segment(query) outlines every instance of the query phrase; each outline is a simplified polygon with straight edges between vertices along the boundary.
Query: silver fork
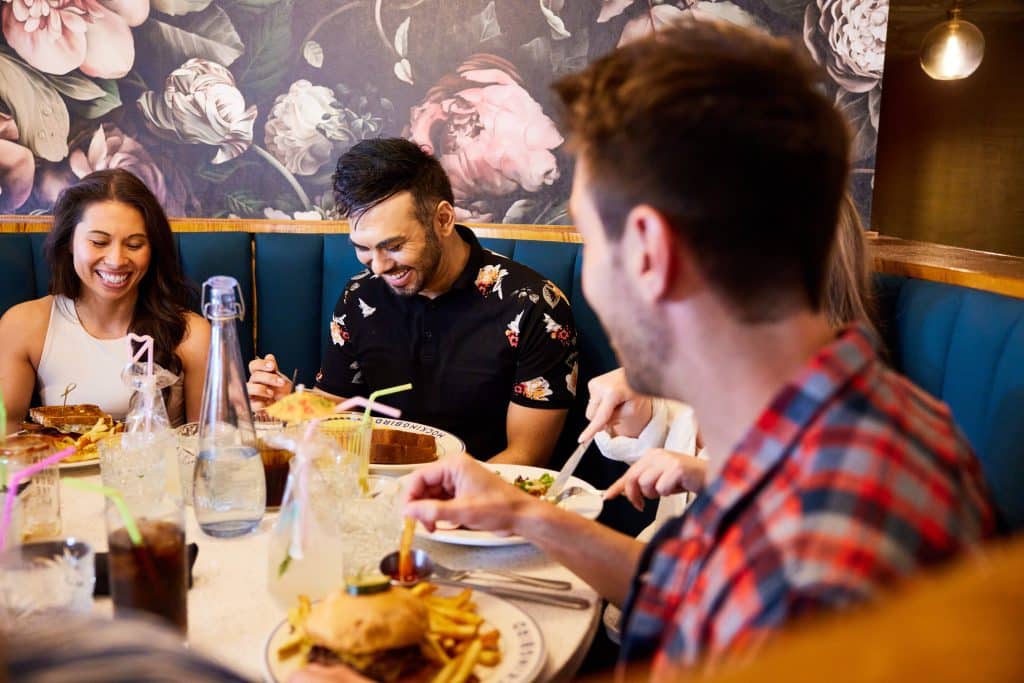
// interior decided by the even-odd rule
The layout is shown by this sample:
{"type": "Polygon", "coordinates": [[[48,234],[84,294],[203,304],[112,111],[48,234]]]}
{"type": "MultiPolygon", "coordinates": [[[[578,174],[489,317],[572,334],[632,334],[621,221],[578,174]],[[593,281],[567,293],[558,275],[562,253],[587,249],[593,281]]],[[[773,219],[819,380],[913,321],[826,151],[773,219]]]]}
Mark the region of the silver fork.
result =
{"type": "Polygon", "coordinates": [[[489,577],[497,581],[552,590],[571,590],[572,584],[568,581],[541,578],[502,570],[458,570],[441,565],[435,560],[433,564],[434,574],[441,578],[451,581],[462,581],[470,578],[485,579],[489,577]]]}
{"type": "MultiPolygon", "coordinates": [[[[559,493],[555,497],[552,501],[556,506],[565,500],[578,494],[591,493],[596,492],[591,489],[580,486],[571,486],[564,489],[559,493]]],[[[603,491],[597,490],[596,495],[603,496],[603,491]]]]}

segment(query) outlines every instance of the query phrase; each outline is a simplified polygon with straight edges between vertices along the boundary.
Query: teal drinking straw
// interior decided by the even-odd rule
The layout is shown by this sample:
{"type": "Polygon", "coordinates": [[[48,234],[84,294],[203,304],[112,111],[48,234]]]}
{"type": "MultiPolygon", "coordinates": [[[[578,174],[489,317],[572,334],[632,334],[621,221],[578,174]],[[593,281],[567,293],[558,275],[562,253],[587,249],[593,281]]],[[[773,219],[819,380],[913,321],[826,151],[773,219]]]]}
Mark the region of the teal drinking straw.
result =
{"type": "Polygon", "coordinates": [[[143,545],[143,539],[135,519],[131,513],[121,493],[116,489],[73,478],[64,479],[64,483],[74,488],[101,494],[109,498],[116,507],[131,541],[136,546],[143,545]]]}

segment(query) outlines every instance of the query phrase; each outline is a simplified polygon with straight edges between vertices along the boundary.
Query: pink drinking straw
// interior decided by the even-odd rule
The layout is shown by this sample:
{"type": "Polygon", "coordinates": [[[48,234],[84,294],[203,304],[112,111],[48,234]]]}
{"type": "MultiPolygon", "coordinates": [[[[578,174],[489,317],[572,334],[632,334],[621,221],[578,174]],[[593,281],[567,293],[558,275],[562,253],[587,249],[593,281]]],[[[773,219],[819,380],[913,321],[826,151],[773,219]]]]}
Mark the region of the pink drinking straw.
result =
{"type": "Polygon", "coordinates": [[[335,413],[345,412],[357,407],[362,407],[393,418],[399,418],[401,415],[401,410],[375,401],[371,401],[361,396],[357,396],[348,399],[337,404],[334,410],[335,413]]]}
{"type": "Polygon", "coordinates": [[[45,468],[71,455],[75,450],[75,446],[71,446],[25,468],[14,474],[8,484],[8,488],[4,504],[2,520],[0,524],[0,553],[6,548],[7,532],[12,520],[14,503],[19,485],[25,480],[45,468]]]}
{"type": "Polygon", "coordinates": [[[307,534],[307,521],[309,502],[308,480],[309,474],[308,470],[311,458],[309,454],[310,442],[321,419],[314,419],[308,423],[301,439],[296,448],[296,457],[298,461],[298,467],[296,473],[296,482],[297,488],[294,500],[297,507],[294,513],[291,537],[288,553],[289,557],[300,560],[304,558],[304,538],[307,534]]]}
{"type": "Polygon", "coordinates": [[[142,343],[139,349],[133,356],[131,362],[134,363],[139,361],[144,354],[146,357],[146,376],[153,376],[153,338],[149,335],[137,335],[130,332],[128,336],[129,342],[135,341],[142,343]]]}

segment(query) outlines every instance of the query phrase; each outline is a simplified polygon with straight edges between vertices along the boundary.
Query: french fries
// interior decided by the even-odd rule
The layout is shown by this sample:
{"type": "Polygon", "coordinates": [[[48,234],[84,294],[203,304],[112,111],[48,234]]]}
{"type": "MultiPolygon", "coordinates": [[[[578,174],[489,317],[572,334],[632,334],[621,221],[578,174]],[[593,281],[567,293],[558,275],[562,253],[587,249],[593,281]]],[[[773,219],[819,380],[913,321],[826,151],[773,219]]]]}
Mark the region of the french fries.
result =
{"type": "Polygon", "coordinates": [[[287,640],[278,647],[278,656],[280,660],[287,659],[301,653],[305,654],[311,648],[307,640],[304,625],[311,609],[310,599],[304,595],[300,595],[298,605],[289,609],[287,618],[292,630],[287,640]]]}
{"type": "Polygon", "coordinates": [[[98,456],[97,444],[104,439],[123,431],[124,427],[121,422],[110,426],[106,420],[100,418],[93,427],[74,441],[69,437],[65,437],[66,443],[59,444],[60,449],[70,446],[76,447],[76,452],[63,460],[66,463],[80,462],[97,458],[98,456]]]}
{"type": "Polygon", "coordinates": [[[497,628],[482,632],[484,621],[476,612],[476,605],[471,601],[472,589],[464,589],[454,596],[444,597],[436,595],[437,585],[421,583],[411,589],[413,593],[422,598],[428,607],[429,627],[426,644],[421,650],[426,657],[442,667],[432,680],[432,683],[464,683],[472,677],[474,667],[478,664],[492,668],[501,662],[501,654],[498,646],[500,634],[497,628]]]}
{"type": "MultiPolygon", "coordinates": [[[[408,590],[423,601],[428,611],[428,630],[419,646],[422,656],[440,668],[431,683],[463,683],[474,680],[473,671],[475,666],[495,667],[502,661],[499,647],[500,633],[496,628],[485,624],[483,618],[476,613],[476,605],[472,600],[472,590],[467,588],[452,596],[437,596],[438,585],[421,583],[408,590]]],[[[302,655],[304,660],[312,645],[303,627],[312,607],[307,597],[300,596],[298,605],[289,610],[288,621],[292,628],[290,635],[277,649],[278,659],[283,660],[302,655]]]]}

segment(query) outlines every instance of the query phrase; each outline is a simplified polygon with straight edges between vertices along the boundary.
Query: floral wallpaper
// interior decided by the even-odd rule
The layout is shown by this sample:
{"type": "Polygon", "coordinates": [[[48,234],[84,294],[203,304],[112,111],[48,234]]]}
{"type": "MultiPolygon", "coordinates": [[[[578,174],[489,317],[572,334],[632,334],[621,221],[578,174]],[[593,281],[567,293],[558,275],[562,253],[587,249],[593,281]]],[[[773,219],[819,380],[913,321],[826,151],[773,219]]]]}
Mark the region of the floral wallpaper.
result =
{"type": "Polygon", "coordinates": [[[46,213],[62,187],[96,169],[125,167],[142,177],[174,216],[314,219],[331,216],[330,176],[337,156],[362,138],[401,135],[423,144],[439,157],[454,183],[460,220],[565,224],[571,166],[552,116],[551,81],[625,42],[636,39],[687,13],[717,17],[799,39],[829,74],[828,93],[848,117],[856,136],[852,189],[865,217],[869,212],[889,0],[203,0],[0,0],[0,213],[46,213]]]}

